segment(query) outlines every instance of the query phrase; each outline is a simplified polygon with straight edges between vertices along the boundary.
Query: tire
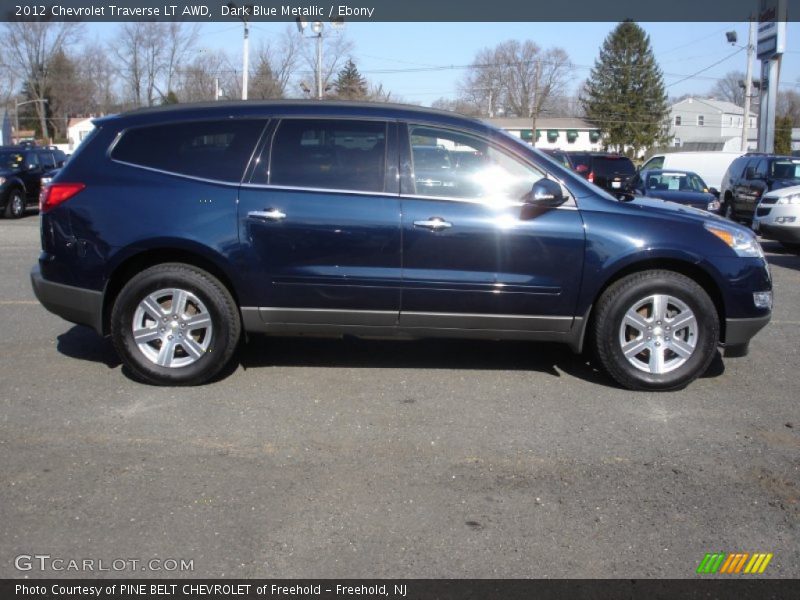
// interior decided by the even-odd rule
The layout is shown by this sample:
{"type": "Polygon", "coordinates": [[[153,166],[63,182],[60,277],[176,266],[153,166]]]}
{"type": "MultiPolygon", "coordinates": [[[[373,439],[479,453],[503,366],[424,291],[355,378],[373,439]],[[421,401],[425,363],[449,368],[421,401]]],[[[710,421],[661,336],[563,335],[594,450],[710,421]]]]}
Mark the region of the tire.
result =
{"type": "Polygon", "coordinates": [[[715,356],[719,338],[719,318],[714,304],[703,288],[690,278],[672,271],[652,270],[629,275],[612,284],[601,296],[593,321],[593,338],[597,357],[609,375],[623,387],[634,390],[670,391],[683,388],[706,371],[715,356]]]}
{"type": "Polygon", "coordinates": [[[5,214],[6,218],[20,218],[24,216],[26,203],[23,192],[18,189],[12,189],[8,194],[6,205],[5,214]]]}
{"type": "Polygon", "coordinates": [[[722,216],[729,220],[734,220],[733,199],[728,197],[725,201],[722,211],[722,216]]]}
{"type": "Polygon", "coordinates": [[[138,380],[155,385],[180,386],[197,385],[207,382],[223,369],[231,359],[237,347],[241,331],[241,324],[237,305],[227,288],[209,273],[195,267],[178,263],[166,263],[143,270],[126,283],[114,303],[111,315],[111,334],[114,345],[124,364],[138,380]],[[183,308],[173,313],[171,307],[177,303],[183,308]],[[134,337],[134,329],[138,331],[139,336],[134,337]]]}

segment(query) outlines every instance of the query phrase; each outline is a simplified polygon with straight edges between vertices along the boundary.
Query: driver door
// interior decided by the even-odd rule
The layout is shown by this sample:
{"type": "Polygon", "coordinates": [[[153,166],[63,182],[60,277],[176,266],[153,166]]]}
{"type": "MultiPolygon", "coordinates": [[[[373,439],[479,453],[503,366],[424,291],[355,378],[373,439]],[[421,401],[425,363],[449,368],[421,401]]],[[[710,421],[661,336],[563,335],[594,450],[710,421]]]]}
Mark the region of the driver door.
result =
{"type": "Polygon", "coordinates": [[[455,130],[419,125],[401,128],[401,167],[404,171],[401,185],[403,265],[400,327],[443,327],[500,330],[567,331],[571,327],[582,271],[585,244],[581,215],[572,201],[559,208],[533,210],[522,202],[534,183],[546,175],[543,170],[485,138],[455,130]]]}

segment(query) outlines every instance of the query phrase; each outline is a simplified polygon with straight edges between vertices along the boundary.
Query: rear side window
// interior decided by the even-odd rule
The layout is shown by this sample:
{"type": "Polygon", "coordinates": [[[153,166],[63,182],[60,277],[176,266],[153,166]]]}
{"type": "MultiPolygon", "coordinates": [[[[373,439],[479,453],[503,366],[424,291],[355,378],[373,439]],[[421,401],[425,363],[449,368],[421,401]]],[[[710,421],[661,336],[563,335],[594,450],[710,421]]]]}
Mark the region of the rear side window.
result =
{"type": "Polygon", "coordinates": [[[605,176],[616,175],[633,175],[636,171],[634,166],[631,160],[625,157],[618,158],[602,157],[595,157],[593,167],[595,175],[605,176]]]}
{"type": "MultiPolygon", "coordinates": [[[[273,139],[270,162],[269,183],[275,185],[310,188],[379,192],[384,190],[386,154],[386,122],[336,119],[286,119],[280,123],[273,139]]],[[[257,172],[254,177],[255,183],[264,183],[265,173],[257,172]]]]}
{"type": "Polygon", "coordinates": [[[263,121],[243,120],[218,120],[175,123],[136,128],[126,131],[113,149],[111,158],[115,160],[187,176],[230,182],[239,182],[244,172],[264,125],[263,121]]]}
{"type": "Polygon", "coordinates": [[[649,160],[642,166],[642,170],[648,170],[652,169],[655,170],[662,169],[664,164],[664,156],[655,156],[649,160]]]}
{"type": "Polygon", "coordinates": [[[46,169],[52,169],[56,167],[56,162],[54,156],[52,152],[41,152],[39,156],[43,167],[46,169]]]}

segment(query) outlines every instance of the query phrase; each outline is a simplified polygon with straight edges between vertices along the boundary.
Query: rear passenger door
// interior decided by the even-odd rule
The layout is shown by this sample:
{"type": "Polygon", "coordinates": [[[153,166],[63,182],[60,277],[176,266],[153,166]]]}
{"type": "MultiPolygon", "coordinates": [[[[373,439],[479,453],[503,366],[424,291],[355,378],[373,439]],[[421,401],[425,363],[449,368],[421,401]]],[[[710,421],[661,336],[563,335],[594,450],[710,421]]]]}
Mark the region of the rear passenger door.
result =
{"type": "Polygon", "coordinates": [[[285,118],[272,123],[249,178],[240,191],[239,216],[240,236],[245,252],[241,266],[255,293],[250,306],[257,306],[262,320],[267,324],[352,325],[396,326],[399,311],[401,264],[399,185],[397,178],[396,124],[381,120],[330,118],[285,118]]]}

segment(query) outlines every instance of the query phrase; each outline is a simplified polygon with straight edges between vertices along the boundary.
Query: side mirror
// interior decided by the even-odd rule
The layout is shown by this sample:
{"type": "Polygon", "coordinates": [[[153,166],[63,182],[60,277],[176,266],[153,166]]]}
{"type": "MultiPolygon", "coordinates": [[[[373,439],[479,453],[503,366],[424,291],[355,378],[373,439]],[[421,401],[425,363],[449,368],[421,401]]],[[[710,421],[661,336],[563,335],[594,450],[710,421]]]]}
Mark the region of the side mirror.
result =
{"type": "Polygon", "coordinates": [[[555,181],[546,178],[542,178],[533,184],[531,191],[526,198],[525,203],[532,206],[543,208],[552,208],[557,207],[564,203],[566,199],[564,198],[561,185],[555,181]]]}
{"type": "Polygon", "coordinates": [[[715,196],[715,198],[719,199],[720,195],[720,191],[713,187],[712,187],[708,189],[709,193],[710,193],[715,196]]]}

